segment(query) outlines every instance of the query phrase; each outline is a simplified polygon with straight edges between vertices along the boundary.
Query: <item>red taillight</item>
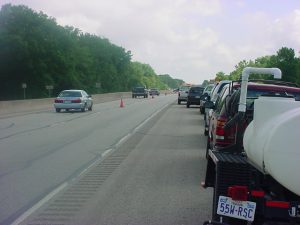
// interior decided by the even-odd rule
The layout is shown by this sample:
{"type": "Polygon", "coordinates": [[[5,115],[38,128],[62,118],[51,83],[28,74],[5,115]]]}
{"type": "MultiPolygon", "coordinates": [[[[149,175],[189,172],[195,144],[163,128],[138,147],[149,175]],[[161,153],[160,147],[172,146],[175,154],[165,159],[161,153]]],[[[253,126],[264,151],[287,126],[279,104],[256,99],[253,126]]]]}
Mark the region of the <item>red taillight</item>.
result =
{"type": "Polygon", "coordinates": [[[290,206],[289,202],[277,201],[266,201],[266,206],[269,207],[285,208],[289,208],[290,206]]]}
{"type": "Polygon", "coordinates": [[[251,196],[256,197],[264,197],[265,193],[266,192],[262,191],[252,190],[251,192],[251,196]]]}
{"type": "Polygon", "coordinates": [[[227,121],[227,117],[223,116],[220,116],[217,121],[215,133],[216,135],[216,143],[214,144],[222,146],[227,145],[233,144],[235,140],[236,130],[236,126],[233,126],[228,129],[225,130],[224,127],[227,121]]]}
{"type": "Polygon", "coordinates": [[[228,196],[232,198],[232,200],[241,201],[247,201],[248,195],[248,187],[246,186],[231,186],[233,187],[228,187],[228,196]]]}
{"type": "Polygon", "coordinates": [[[74,100],[70,101],[73,103],[81,103],[81,99],[76,99],[74,100]]]}
{"type": "Polygon", "coordinates": [[[59,99],[55,99],[55,103],[63,103],[63,100],[59,99]]]}
{"type": "Polygon", "coordinates": [[[224,126],[226,122],[226,119],[222,118],[219,118],[217,121],[216,131],[215,132],[217,141],[218,139],[220,140],[224,140],[225,130],[224,131],[224,126]]]}

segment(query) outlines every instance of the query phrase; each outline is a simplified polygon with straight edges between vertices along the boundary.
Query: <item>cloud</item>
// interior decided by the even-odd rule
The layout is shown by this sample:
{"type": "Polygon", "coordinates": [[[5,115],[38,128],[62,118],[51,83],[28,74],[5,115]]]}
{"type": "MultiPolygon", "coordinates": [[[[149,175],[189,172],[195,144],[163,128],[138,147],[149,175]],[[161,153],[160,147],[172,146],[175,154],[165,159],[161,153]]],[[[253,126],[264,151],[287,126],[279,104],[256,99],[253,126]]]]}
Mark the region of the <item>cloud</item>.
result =
{"type": "Polygon", "coordinates": [[[300,6],[296,4],[292,11],[277,6],[276,10],[282,10],[281,14],[273,13],[271,7],[255,7],[255,3],[250,3],[244,0],[230,1],[210,0],[112,0],[108,1],[102,0],[66,0],[62,1],[58,0],[45,1],[35,0],[3,0],[17,4],[22,3],[38,11],[42,11],[47,14],[56,18],[58,23],[64,25],[69,25],[79,28],[80,30],[108,38],[112,42],[132,51],[133,59],[151,65],[158,74],[166,73],[193,83],[200,83],[205,79],[211,79],[218,71],[231,72],[239,61],[252,59],[269,54],[275,54],[278,49],[285,46],[297,49],[300,45],[300,6]]]}

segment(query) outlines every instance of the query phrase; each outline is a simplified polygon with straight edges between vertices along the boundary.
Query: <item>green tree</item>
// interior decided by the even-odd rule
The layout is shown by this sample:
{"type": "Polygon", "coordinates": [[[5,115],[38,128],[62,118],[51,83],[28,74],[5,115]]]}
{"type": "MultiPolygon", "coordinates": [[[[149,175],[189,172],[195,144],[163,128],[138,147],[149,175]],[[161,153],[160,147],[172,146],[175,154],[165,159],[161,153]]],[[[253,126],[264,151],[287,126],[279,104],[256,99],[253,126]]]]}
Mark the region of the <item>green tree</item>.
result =
{"type": "Polygon", "coordinates": [[[157,87],[163,89],[168,86],[161,80],[150,65],[131,61],[131,52],[110,42],[108,39],[82,32],[77,28],[70,26],[63,27],[57,24],[54,18],[49,17],[41,12],[38,13],[24,5],[14,6],[8,4],[1,7],[0,15],[0,81],[1,85],[0,92],[0,100],[17,99],[22,98],[22,91],[21,84],[26,83],[28,87],[26,91],[29,98],[36,98],[49,96],[45,85],[53,85],[54,89],[53,93],[56,94],[64,89],[85,89],[90,93],[126,91],[130,90],[134,85],[143,85],[149,87],[157,87]],[[96,83],[101,84],[100,89],[96,87],[96,83]]]}
{"type": "Polygon", "coordinates": [[[295,82],[299,82],[299,59],[296,58],[295,55],[294,49],[283,47],[277,51],[277,55],[273,58],[273,65],[281,69],[282,73],[282,78],[284,81],[295,82]]]}

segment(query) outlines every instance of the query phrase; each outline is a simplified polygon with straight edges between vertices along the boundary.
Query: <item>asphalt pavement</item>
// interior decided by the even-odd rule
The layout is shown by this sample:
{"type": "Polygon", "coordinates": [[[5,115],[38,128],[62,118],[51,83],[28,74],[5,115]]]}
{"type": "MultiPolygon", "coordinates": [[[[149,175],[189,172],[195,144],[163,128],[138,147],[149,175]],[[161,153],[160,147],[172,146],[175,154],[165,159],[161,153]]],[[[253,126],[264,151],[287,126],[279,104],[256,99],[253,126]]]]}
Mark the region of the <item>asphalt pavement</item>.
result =
{"type": "Polygon", "coordinates": [[[203,119],[199,112],[199,108],[193,107],[188,109],[183,105],[178,105],[174,102],[170,105],[134,130],[128,137],[113,149],[107,151],[101,160],[97,161],[70,182],[57,193],[36,207],[33,212],[28,212],[28,216],[21,224],[33,225],[44,224],[73,224],[88,225],[92,224],[107,225],[122,225],[126,224],[139,225],[143,224],[164,225],[197,225],[210,218],[212,197],[212,190],[201,188],[200,184],[204,177],[206,165],[205,154],[205,137],[203,133],[203,119]]]}
{"type": "Polygon", "coordinates": [[[110,151],[121,145],[135,130],[160,110],[175,101],[176,95],[163,96],[154,98],[124,99],[124,107],[120,109],[120,100],[98,104],[95,104],[92,112],[68,112],[56,113],[54,109],[46,111],[14,115],[9,115],[4,118],[0,118],[0,224],[5,225],[20,221],[53,196],[62,190],[89,167],[100,160],[110,151]]]}

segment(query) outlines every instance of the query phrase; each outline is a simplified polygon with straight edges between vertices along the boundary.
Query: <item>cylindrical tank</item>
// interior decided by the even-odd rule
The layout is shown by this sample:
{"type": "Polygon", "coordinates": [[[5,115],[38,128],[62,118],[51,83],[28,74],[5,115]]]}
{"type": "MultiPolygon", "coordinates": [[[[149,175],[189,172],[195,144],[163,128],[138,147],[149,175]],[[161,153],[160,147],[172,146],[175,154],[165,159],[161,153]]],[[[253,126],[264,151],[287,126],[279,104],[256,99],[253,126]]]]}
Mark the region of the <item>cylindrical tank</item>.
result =
{"type": "Polygon", "coordinates": [[[300,196],[300,177],[299,173],[300,157],[300,101],[296,101],[292,98],[270,97],[261,97],[254,102],[254,117],[252,122],[250,123],[245,132],[243,141],[245,150],[249,161],[259,170],[264,173],[272,176],[278,182],[289,190],[300,196]]]}

